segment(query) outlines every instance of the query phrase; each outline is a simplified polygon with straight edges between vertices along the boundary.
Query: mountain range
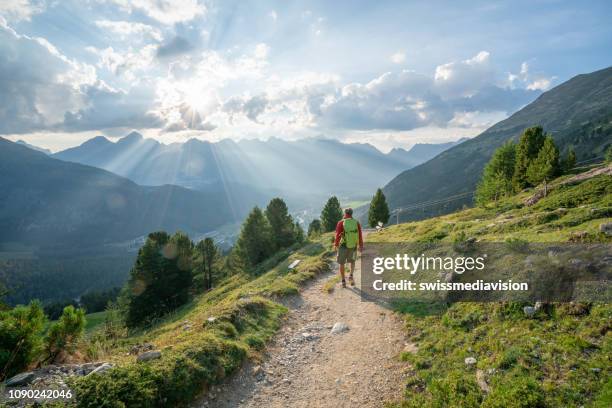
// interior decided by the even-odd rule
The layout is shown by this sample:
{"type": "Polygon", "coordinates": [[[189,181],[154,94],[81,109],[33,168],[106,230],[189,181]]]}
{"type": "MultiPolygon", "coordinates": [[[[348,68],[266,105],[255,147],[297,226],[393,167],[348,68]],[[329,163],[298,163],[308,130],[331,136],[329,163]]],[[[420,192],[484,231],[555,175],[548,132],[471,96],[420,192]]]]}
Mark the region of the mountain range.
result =
{"type": "Polygon", "coordinates": [[[56,153],[53,157],[63,160],[85,164],[105,169],[144,185],[174,184],[203,191],[227,191],[231,202],[259,203],[264,197],[271,198],[278,194],[292,201],[314,201],[319,202],[333,194],[343,197],[362,198],[371,196],[374,191],[400,172],[427,160],[459,142],[439,144],[417,144],[411,150],[394,149],[386,155],[369,144],[347,144],[328,139],[314,138],[289,141],[273,138],[265,141],[257,140],[242,140],[237,142],[227,139],[214,143],[197,139],[191,139],[183,143],[163,144],[152,139],[144,138],[135,131],[115,142],[101,136],[88,140],[79,146],[56,153]]]}
{"type": "MultiPolygon", "coordinates": [[[[612,143],[612,66],[592,73],[579,75],[544,93],[534,101],[506,119],[494,125],[476,137],[451,148],[422,164],[401,173],[387,184],[383,190],[391,208],[411,208],[400,213],[399,221],[419,219],[450,212],[472,203],[471,192],[475,190],[484,166],[495,150],[508,140],[517,140],[525,128],[540,125],[551,134],[563,154],[571,145],[574,149],[579,162],[603,156],[605,151],[612,143]]],[[[364,213],[366,209],[360,208],[360,214],[364,213]]]]}
{"type": "Polygon", "coordinates": [[[222,194],[209,194],[174,185],[150,186],[141,186],[127,179],[98,168],[59,160],[16,143],[0,138],[0,242],[16,242],[48,247],[78,245],[91,245],[128,240],[161,229],[172,231],[179,229],[192,232],[206,232],[226,223],[240,220],[222,194]]]}

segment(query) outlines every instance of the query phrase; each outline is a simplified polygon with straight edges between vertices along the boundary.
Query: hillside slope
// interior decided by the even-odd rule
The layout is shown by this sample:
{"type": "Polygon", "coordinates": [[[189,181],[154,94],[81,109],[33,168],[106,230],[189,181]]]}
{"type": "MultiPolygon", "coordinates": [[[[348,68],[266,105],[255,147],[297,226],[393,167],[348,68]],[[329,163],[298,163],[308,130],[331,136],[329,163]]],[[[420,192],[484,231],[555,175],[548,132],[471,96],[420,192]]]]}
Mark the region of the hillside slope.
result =
{"type": "MultiPolygon", "coordinates": [[[[417,203],[446,198],[462,193],[468,193],[474,190],[479,179],[484,166],[491,156],[494,150],[510,139],[517,139],[524,129],[531,126],[542,125],[546,132],[550,132],[562,151],[570,145],[574,147],[579,161],[595,157],[601,157],[607,146],[612,143],[612,67],[588,74],[579,75],[544,93],[535,101],[511,116],[493,126],[478,136],[442,153],[426,163],[401,173],[384,187],[384,192],[391,208],[405,207],[417,203]]],[[[450,212],[466,204],[471,204],[472,197],[467,194],[462,198],[442,205],[404,212],[400,216],[400,220],[417,219],[450,212]]]]}
{"type": "MultiPolygon", "coordinates": [[[[402,407],[442,406],[483,407],[608,407],[612,401],[612,370],[609,359],[612,348],[610,329],[612,305],[603,303],[555,303],[544,306],[530,318],[522,308],[533,304],[509,302],[486,303],[460,302],[449,305],[407,301],[399,306],[405,317],[407,333],[415,347],[402,356],[414,367],[406,382],[397,386],[407,389],[402,407]]],[[[548,196],[529,208],[522,203],[534,193],[529,191],[508,199],[496,207],[474,208],[435,218],[393,226],[368,237],[368,242],[456,242],[471,236],[480,242],[499,242],[509,246],[535,242],[547,242],[553,257],[555,249],[567,242],[612,243],[612,237],[600,231],[600,225],[612,222],[612,175],[600,175],[576,184],[556,185],[548,196]]],[[[524,253],[525,266],[530,261],[524,253]]],[[[609,262],[604,258],[594,262],[609,262]]]]}
{"type": "Polygon", "coordinates": [[[235,219],[223,195],[209,195],[175,186],[146,187],[140,186],[131,181],[100,169],[50,158],[44,154],[0,138],[0,242],[16,242],[51,247],[62,245],[87,245],[129,240],[159,229],[204,232],[235,219]]]}

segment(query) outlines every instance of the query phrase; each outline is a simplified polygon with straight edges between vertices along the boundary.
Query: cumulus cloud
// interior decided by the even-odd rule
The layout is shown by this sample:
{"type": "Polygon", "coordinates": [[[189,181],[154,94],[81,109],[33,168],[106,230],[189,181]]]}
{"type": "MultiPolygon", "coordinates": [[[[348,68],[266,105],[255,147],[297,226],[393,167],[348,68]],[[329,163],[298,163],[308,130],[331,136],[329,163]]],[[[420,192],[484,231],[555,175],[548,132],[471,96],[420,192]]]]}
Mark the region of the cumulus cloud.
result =
{"type": "Polygon", "coordinates": [[[153,62],[157,49],[156,45],[150,44],[135,51],[131,48],[123,52],[118,52],[112,47],[108,47],[104,49],[98,49],[94,47],[86,47],[86,50],[98,56],[99,60],[97,64],[98,67],[107,69],[116,75],[122,76],[131,81],[135,79],[135,74],[150,67],[153,62]]]}
{"type": "Polygon", "coordinates": [[[490,63],[490,53],[486,51],[481,51],[472,58],[461,61],[447,63],[436,67],[434,78],[436,87],[439,93],[447,97],[465,97],[470,96],[477,92],[480,88],[495,81],[495,72],[490,63]]]}
{"type": "Polygon", "coordinates": [[[177,23],[190,21],[199,16],[203,16],[206,12],[206,7],[197,0],[110,0],[122,9],[130,13],[137,11],[141,12],[153,19],[165,25],[172,25],[177,23]]]}
{"type": "Polygon", "coordinates": [[[0,16],[2,16],[9,21],[15,21],[30,20],[33,15],[41,12],[44,10],[45,6],[43,1],[35,0],[7,0],[5,1],[0,1],[0,16]]]}
{"type": "Polygon", "coordinates": [[[267,98],[263,95],[258,96],[240,98],[242,97],[231,97],[224,103],[223,108],[224,112],[230,113],[230,117],[237,113],[241,113],[253,122],[258,123],[258,116],[264,113],[269,102],[267,98]]]}

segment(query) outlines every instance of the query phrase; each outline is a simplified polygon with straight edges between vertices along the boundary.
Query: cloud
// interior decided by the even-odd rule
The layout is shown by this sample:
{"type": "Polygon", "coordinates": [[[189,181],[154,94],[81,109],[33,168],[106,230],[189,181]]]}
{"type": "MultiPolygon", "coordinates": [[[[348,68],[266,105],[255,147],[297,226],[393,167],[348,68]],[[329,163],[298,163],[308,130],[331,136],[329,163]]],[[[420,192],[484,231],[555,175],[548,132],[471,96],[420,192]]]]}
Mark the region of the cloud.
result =
{"type": "Polygon", "coordinates": [[[86,47],[86,50],[98,56],[99,60],[97,64],[98,67],[107,69],[116,75],[122,76],[131,81],[136,78],[136,72],[144,70],[148,68],[152,65],[157,49],[156,45],[150,44],[135,51],[131,48],[123,52],[118,52],[112,47],[108,47],[104,49],[98,49],[94,47],[86,47]]]}
{"type": "Polygon", "coordinates": [[[162,35],[160,30],[151,26],[146,24],[128,21],[99,20],[95,22],[96,26],[109,31],[114,34],[118,34],[121,40],[125,40],[132,36],[138,35],[144,38],[150,38],[157,41],[162,41],[162,35]]]}
{"type": "Polygon", "coordinates": [[[258,116],[264,113],[269,103],[268,99],[263,94],[258,96],[241,98],[239,97],[235,97],[229,98],[224,104],[222,109],[229,114],[231,119],[236,113],[241,113],[253,122],[258,123],[258,116]]]}
{"type": "Polygon", "coordinates": [[[199,16],[203,16],[207,11],[206,7],[197,0],[110,0],[122,9],[130,13],[136,11],[141,12],[153,19],[165,25],[172,25],[176,23],[186,22],[190,21],[199,16]]]}
{"type": "Polygon", "coordinates": [[[527,89],[532,90],[539,90],[544,91],[550,88],[551,84],[551,79],[547,78],[541,78],[535,80],[529,84],[527,85],[527,89]]]}
{"type": "Polygon", "coordinates": [[[390,61],[396,64],[401,64],[405,62],[406,60],[406,55],[404,52],[400,51],[398,51],[390,56],[390,61]]]}
{"type": "Polygon", "coordinates": [[[173,57],[184,54],[189,52],[193,49],[193,45],[188,42],[185,38],[180,36],[176,36],[170,41],[166,43],[159,46],[156,54],[158,58],[166,58],[173,57]]]}
{"type": "Polygon", "coordinates": [[[461,61],[447,63],[436,67],[434,78],[436,87],[439,93],[447,97],[466,97],[472,95],[485,85],[490,84],[495,82],[495,72],[490,63],[490,53],[486,51],[481,51],[476,55],[469,59],[461,61]]]}
{"type": "Polygon", "coordinates": [[[24,20],[29,21],[34,14],[41,13],[45,8],[44,2],[36,0],[7,0],[5,1],[0,1],[0,16],[2,16],[9,21],[20,21],[24,20]]]}
{"type": "Polygon", "coordinates": [[[268,15],[275,23],[278,19],[278,15],[276,11],[275,10],[271,10],[268,14],[268,15]]]}
{"type": "Polygon", "coordinates": [[[0,133],[23,133],[47,127],[61,122],[66,111],[80,108],[85,102],[83,96],[80,92],[81,88],[95,83],[96,79],[95,69],[89,65],[76,62],[67,58],[45,39],[20,35],[7,25],[5,20],[0,18],[0,79],[0,133]]]}

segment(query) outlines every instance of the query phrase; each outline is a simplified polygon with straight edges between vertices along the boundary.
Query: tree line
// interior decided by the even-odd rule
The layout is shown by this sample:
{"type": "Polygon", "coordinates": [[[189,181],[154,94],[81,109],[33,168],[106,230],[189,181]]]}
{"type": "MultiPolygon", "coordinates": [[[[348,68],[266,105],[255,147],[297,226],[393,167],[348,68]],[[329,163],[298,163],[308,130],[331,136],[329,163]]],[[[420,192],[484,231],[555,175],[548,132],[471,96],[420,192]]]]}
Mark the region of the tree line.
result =
{"type": "Polygon", "coordinates": [[[526,188],[544,184],[565,172],[571,170],[576,164],[576,155],[572,147],[568,148],[565,157],[561,158],[559,150],[550,134],[546,134],[541,126],[526,128],[521,135],[518,142],[508,141],[494,152],[491,159],[484,168],[482,177],[476,189],[475,198],[477,204],[482,205],[516,193],[526,188]]]}

